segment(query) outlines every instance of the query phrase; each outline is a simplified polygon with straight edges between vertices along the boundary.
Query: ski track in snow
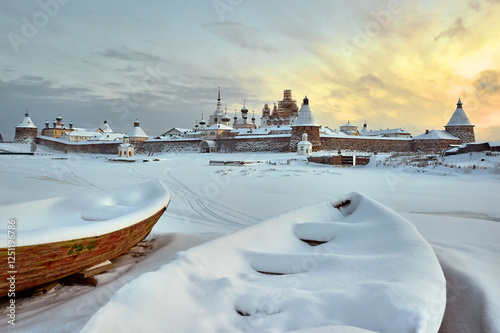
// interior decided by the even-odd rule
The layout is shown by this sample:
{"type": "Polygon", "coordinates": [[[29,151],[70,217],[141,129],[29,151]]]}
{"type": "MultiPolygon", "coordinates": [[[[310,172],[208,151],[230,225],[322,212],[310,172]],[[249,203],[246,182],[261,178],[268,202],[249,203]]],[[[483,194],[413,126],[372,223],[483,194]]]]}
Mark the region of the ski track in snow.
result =
{"type": "MultiPolygon", "coordinates": [[[[188,222],[196,224],[219,227],[223,227],[229,230],[238,230],[262,221],[253,216],[239,212],[233,209],[207,197],[199,194],[192,190],[179,179],[173,175],[172,168],[167,168],[164,173],[165,178],[164,181],[172,194],[177,195],[184,199],[187,204],[191,208],[190,212],[177,208],[177,209],[170,207],[168,211],[170,216],[175,215],[188,222]]],[[[133,167],[128,170],[132,176],[149,180],[158,178],[137,172],[133,167]]]]}
{"type": "MultiPolygon", "coordinates": [[[[257,218],[237,211],[199,194],[192,190],[180,180],[172,174],[172,168],[168,168],[164,173],[168,187],[173,193],[178,194],[183,197],[193,211],[194,214],[189,214],[191,215],[198,216],[202,224],[213,226],[223,226],[233,230],[238,230],[261,221],[257,218]]],[[[195,223],[201,223],[194,220],[189,217],[189,221],[195,223]]],[[[186,218],[185,213],[182,217],[186,218]]]]}

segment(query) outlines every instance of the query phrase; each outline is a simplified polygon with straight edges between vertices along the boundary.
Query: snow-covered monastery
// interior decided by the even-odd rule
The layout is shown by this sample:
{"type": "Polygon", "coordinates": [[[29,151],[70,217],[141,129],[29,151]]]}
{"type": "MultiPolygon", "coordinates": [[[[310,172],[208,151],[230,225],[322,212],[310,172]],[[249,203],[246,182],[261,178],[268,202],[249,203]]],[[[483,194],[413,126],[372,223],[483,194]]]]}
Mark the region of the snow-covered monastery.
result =
{"type": "MultiPolygon", "coordinates": [[[[265,103],[258,127],[254,113],[249,120],[249,111],[244,101],[239,117],[236,111],[232,120],[222,103],[220,87],[218,87],[216,109],[209,114],[208,120],[204,120],[203,113],[192,129],[179,128],[175,127],[158,136],[148,136],[136,120],[132,129],[128,131],[127,135],[113,132],[105,120],[103,127],[96,130],[80,129],[71,124],[66,128],[59,115],[50,128],[47,120],[45,127],[37,138],[37,143],[48,145],[55,149],[69,151],[107,153],[116,154],[117,146],[127,140],[134,145],[136,153],[146,152],[150,154],[156,152],[180,151],[221,152],[253,152],[258,151],[295,152],[305,133],[313,151],[336,151],[341,150],[371,152],[439,152],[452,146],[475,141],[474,126],[467,117],[460,99],[457,104],[457,108],[443,130],[430,130],[413,138],[410,133],[400,128],[382,130],[368,130],[366,120],[361,131],[349,121],[338,130],[317,124],[308,97],[304,97],[300,109],[292,96],[292,91],[288,89],[284,90],[283,100],[275,104],[272,111],[265,103]],[[80,146],[69,146],[66,142],[78,142],[80,146]]],[[[36,129],[27,113],[16,130],[17,137],[22,137],[22,133],[35,133],[36,129]]]]}

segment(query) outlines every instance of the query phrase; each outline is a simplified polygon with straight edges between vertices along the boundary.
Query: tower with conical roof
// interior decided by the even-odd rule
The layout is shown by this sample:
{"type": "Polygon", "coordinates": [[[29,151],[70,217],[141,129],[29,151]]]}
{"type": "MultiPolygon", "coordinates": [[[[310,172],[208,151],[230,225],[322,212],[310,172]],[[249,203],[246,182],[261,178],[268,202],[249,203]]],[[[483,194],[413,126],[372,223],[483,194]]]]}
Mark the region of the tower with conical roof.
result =
{"type": "Polygon", "coordinates": [[[297,118],[294,123],[292,127],[292,132],[290,142],[290,148],[292,152],[297,152],[297,144],[301,141],[303,133],[307,133],[308,141],[312,144],[312,148],[316,151],[321,150],[321,143],[319,130],[320,126],[316,122],[313,115],[309,105],[309,100],[307,96],[303,99],[303,103],[301,107],[297,118]]]}
{"type": "Polygon", "coordinates": [[[462,107],[462,103],[459,97],[456,109],[449,121],[445,127],[445,131],[449,133],[462,140],[463,143],[468,143],[475,142],[474,126],[470,121],[462,107]]]}
{"type": "Polygon", "coordinates": [[[25,115],[22,121],[16,126],[15,130],[15,134],[14,141],[17,142],[21,142],[30,141],[34,139],[37,135],[37,128],[36,126],[30,118],[28,110],[26,110],[25,115]]]}
{"type": "Polygon", "coordinates": [[[130,130],[127,133],[128,138],[130,143],[139,143],[144,141],[148,139],[148,137],[141,127],[138,118],[134,123],[134,127],[130,130]]]}

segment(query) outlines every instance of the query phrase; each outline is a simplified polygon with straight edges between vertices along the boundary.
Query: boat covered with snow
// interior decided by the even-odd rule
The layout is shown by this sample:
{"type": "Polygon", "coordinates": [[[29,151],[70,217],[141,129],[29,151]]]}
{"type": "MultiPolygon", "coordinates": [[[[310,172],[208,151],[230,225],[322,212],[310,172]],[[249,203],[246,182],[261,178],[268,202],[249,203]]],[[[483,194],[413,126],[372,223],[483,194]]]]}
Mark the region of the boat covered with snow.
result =
{"type": "Polygon", "coordinates": [[[167,208],[170,201],[170,193],[163,183],[156,181],[110,190],[100,190],[66,198],[62,197],[0,206],[0,218],[8,224],[0,233],[0,297],[27,289],[71,275],[122,254],[146,237],[167,208]]]}
{"type": "Polygon", "coordinates": [[[147,317],[150,331],[161,331],[168,327],[175,327],[178,331],[205,332],[402,332],[436,333],[440,326],[446,303],[446,282],[438,260],[431,247],[410,222],[383,205],[359,193],[351,193],[336,199],[300,208],[198,246],[178,254],[176,260],[130,282],[90,319],[81,332],[110,331],[141,331],[142,318],[147,317]],[[136,307],[137,303],[145,299],[151,304],[162,304],[161,307],[136,307]],[[165,285],[175,285],[175,288],[164,288],[165,285]],[[122,319],[113,322],[110,317],[122,319]]]}

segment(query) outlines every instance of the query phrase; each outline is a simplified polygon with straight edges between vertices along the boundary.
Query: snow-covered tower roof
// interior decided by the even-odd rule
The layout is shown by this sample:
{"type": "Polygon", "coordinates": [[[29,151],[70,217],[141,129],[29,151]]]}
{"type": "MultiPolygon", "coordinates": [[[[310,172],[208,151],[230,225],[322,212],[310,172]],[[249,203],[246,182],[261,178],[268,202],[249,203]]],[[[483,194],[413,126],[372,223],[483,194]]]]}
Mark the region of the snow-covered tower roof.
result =
{"type": "Polygon", "coordinates": [[[102,129],[103,132],[106,133],[113,133],[113,131],[110,127],[106,119],[104,121],[104,125],[102,129]]]}
{"type": "Polygon", "coordinates": [[[25,116],[21,122],[15,127],[17,128],[37,128],[29,116],[29,112],[26,109],[25,116]]]}
{"type": "Polygon", "coordinates": [[[462,107],[462,103],[460,99],[461,98],[459,98],[456,109],[446,126],[473,126],[465,113],[465,112],[462,107]]]}
{"type": "Polygon", "coordinates": [[[307,96],[303,99],[303,103],[299,112],[299,114],[293,125],[293,127],[302,126],[314,126],[319,127],[316,122],[309,106],[309,101],[307,97],[307,96]]]}
{"type": "Polygon", "coordinates": [[[137,119],[134,123],[134,126],[127,134],[129,138],[148,138],[148,137],[144,131],[142,129],[139,124],[139,122],[137,119]]]}

